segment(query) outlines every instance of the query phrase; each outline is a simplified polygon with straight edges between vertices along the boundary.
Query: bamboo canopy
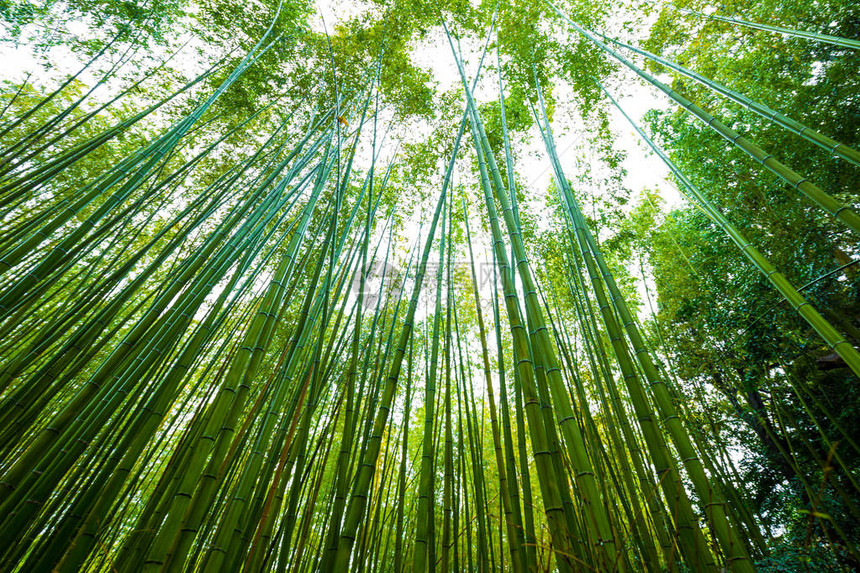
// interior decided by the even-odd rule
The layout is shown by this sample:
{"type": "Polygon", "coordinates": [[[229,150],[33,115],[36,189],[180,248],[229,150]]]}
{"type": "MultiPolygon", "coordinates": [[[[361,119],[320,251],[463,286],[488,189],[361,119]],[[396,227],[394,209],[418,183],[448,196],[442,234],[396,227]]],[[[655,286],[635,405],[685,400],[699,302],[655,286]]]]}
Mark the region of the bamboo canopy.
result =
{"type": "MultiPolygon", "coordinates": [[[[859,566],[860,440],[849,414],[860,401],[849,392],[841,405],[819,391],[807,354],[854,389],[860,376],[860,329],[820,291],[834,275],[846,291],[856,278],[858,203],[819,168],[780,161],[755,130],[721,118],[714,93],[831,160],[840,185],[856,187],[859,158],[855,133],[832,133],[677,59],[607,31],[612,21],[568,2],[470,8],[449,3],[404,7],[394,1],[376,23],[373,11],[315,36],[301,26],[311,8],[283,0],[213,13],[214,23],[236,34],[206,34],[160,54],[145,42],[161,17],[187,18],[169,6],[140,7],[72,73],[43,89],[20,82],[0,97],[0,572],[322,571],[563,571],[701,571],[852,570],[859,566]],[[750,266],[732,273],[761,283],[774,306],[753,320],[732,322],[717,353],[680,345],[665,308],[693,294],[670,292],[680,278],[660,276],[660,268],[682,269],[691,284],[704,284],[708,262],[696,257],[682,221],[657,238],[654,206],[624,207],[628,222],[610,223],[595,189],[618,175],[593,175],[602,139],[591,142],[592,166],[570,161],[567,115],[595,134],[605,131],[616,109],[705,221],[689,232],[750,266]],[[747,209],[723,192],[749,183],[739,162],[748,160],[772,188],[769,200],[798,222],[828,229],[840,267],[804,284],[747,209]],[[696,134],[730,146],[732,183],[703,181],[659,128],[659,117],[643,126],[619,93],[626,82],[639,81],[703,124],[696,134]],[[435,131],[415,127],[404,110],[421,98],[394,98],[411,78],[404,30],[427,25],[421,35],[454,72],[435,131]],[[799,491],[800,508],[789,518],[763,503],[741,473],[755,446],[773,455],[762,466],[781,473],[780,490],[799,491]],[[570,101],[542,66],[542,29],[578,59],[570,101]],[[738,339],[794,348],[759,367],[735,359],[738,339]],[[173,67],[197,41],[234,46],[183,75],[173,67]],[[773,321],[771,338],[754,339],[784,301],[793,330],[773,321]],[[540,169],[548,175],[545,193],[526,183],[540,169]],[[695,81],[707,95],[697,99],[677,77],[695,81]],[[680,253],[660,262],[658,247],[680,253]]],[[[834,45],[852,59],[855,40],[692,11],[695,16],[834,45]]],[[[703,164],[721,161],[701,150],[703,164]]]]}

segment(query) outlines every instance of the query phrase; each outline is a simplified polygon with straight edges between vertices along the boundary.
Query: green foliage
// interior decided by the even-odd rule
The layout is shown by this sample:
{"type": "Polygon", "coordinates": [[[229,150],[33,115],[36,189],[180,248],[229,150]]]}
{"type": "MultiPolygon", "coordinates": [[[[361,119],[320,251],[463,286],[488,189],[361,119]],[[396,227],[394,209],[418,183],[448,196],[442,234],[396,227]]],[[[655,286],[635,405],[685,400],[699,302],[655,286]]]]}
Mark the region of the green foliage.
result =
{"type": "MultiPolygon", "coordinates": [[[[630,78],[600,46],[561,20],[546,2],[382,1],[355,2],[345,18],[325,22],[308,0],[188,1],[0,0],[4,45],[36,55],[31,76],[3,78],[0,117],[0,571],[312,570],[461,570],[738,571],[835,571],[860,567],[859,389],[844,361],[777,293],[717,224],[691,204],[665,202],[659,189],[631,189],[636,177],[597,82],[627,87],[630,78]],[[451,33],[451,63],[488,47],[475,94],[469,77],[445,90],[421,52],[443,41],[442,19],[451,33]],[[558,157],[549,128],[560,137],[577,136],[558,157]]],[[[684,14],[682,8],[706,9],[697,0],[679,0],[657,7],[638,0],[612,4],[570,0],[556,6],[587,30],[627,37],[857,147],[860,62],[855,52],[684,14]]],[[[649,129],[679,167],[851,342],[860,345],[860,293],[856,238],[685,111],[661,109],[646,114],[649,129]]],[[[693,82],[668,74],[673,86],[847,203],[856,203],[856,168],[693,82]]],[[[846,2],[722,3],[718,13],[856,38],[858,9],[846,2]]]]}
{"type": "MultiPolygon", "coordinates": [[[[759,563],[763,570],[836,570],[833,554],[843,564],[856,561],[835,539],[858,543],[846,503],[857,503],[851,485],[839,495],[821,485],[821,468],[831,447],[820,436],[834,436],[857,425],[849,420],[857,409],[853,391],[841,384],[853,378],[837,360],[830,370],[830,350],[789,308],[712,223],[691,206],[668,212],[648,251],[658,287],[660,311],[682,378],[708,380],[726,396],[739,420],[758,436],[746,458],[744,476],[761,511],[786,532],[770,558],[759,563]],[[809,512],[819,510],[834,519],[807,519],[809,512]],[[844,411],[848,417],[831,425],[835,410],[844,411]],[[796,467],[809,485],[804,489],[791,467],[796,467]],[[834,411],[828,408],[840,398],[846,398],[834,411]]],[[[854,337],[857,314],[856,272],[849,268],[824,277],[856,256],[855,242],[846,229],[839,227],[713,132],[680,111],[651,113],[650,125],[678,165],[774,263],[830,319],[854,337]]],[[[678,7],[701,9],[696,3],[679,2],[664,9],[645,46],[738,90],[855,148],[860,143],[857,114],[847,113],[858,93],[857,54],[842,49],[680,14],[678,7]]],[[[719,110],[718,116],[849,204],[856,200],[855,168],[739,106],[724,103],[705,87],[677,77],[672,86],[704,107],[719,110]]],[[[754,6],[740,3],[721,5],[719,14],[801,29],[851,35],[858,19],[853,6],[837,2],[795,5],[767,1],[754,6]]],[[[844,457],[830,477],[843,481],[858,463],[854,448],[838,448],[844,457]]]]}

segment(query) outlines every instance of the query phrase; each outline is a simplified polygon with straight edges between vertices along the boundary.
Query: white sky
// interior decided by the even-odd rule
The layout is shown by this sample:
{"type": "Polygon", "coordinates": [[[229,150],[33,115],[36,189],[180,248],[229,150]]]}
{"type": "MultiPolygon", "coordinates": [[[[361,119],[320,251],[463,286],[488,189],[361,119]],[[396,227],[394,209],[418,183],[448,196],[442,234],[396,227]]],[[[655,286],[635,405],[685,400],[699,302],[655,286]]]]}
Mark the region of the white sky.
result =
{"type": "MultiPolygon", "coordinates": [[[[640,192],[645,189],[657,190],[669,207],[680,204],[681,198],[673,185],[667,181],[668,171],[659,159],[651,154],[623,117],[613,108],[609,114],[611,128],[615,135],[615,146],[627,154],[622,166],[627,170],[625,184],[633,193],[630,206],[636,203],[640,192]]],[[[47,78],[56,76],[65,67],[67,72],[80,66],[67,49],[55,52],[55,70],[43,71],[27,49],[0,43],[0,79],[21,80],[26,73],[31,71],[46,84],[51,85],[47,78]]],[[[413,51],[413,62],[430,71],[442,92],[460,83],[459,74],[445,37],[437,30],[429,35],[427,41],[413,51]]],[[[519,151],[517,171],[528,186],[520,195],[543,194],[552,179],[552,172],[537,131],[533,129],[529,147],[519,151]]],[[[620,72],[623,81],[614,82],[625,87],[623,93],[613,92],[614,96],[632,118],[641,124],[642,115],[650,109],[668,109],[668,103],[662,94],[646,87],[633,74],[625,69],[620,72]]],[[[573,176],[578,144],[585,133],[568,125],[553,125],[560,160],[569,178],[573,176]]],[[[334,0],[319,0],[318,9],[330,32],[341,18],[357,15],[359,4],[334,0]]],[[[485,66],[486,83],[475,91],[478,101],[496,99],[494,73],[488,73],[485,66]]],[[[486,260],[486,247],[489,243],[474,223],[472,227],[477,261],[486,260]]],[[[418,234],[418,215],[416,211],[402,238],[405,245],[411,246],[418,234]]],[[[566,122],[571,106],[565,104],[563,88],[559,89],[556,123],[566,122]]],[[[485,320],[491,320],[490,284],[483,285],[485,320]]],[[[472,46],[472,58],[468,46],[464,44],[463,49],[471,65],[467,65],[467,74],[474,73],[477,46],[472,46]]],[[[476,393],[484,393],[483,381],[480,376],[473,378],[476,393]]],[[[432,290],[433,277],[427,276],[424,301],[432,300],[426,293],[432,290]]],[[[639,276],[638,261],[630,261],[630,272],[635,277],[639,276]]],[[[645,300],[645,286],[639,280],[638,287],[641,301],[645,300]]],[[[645,318],[649,313],[647,304],[640,306],[640,318],[645,318]]],[[[429,133],[429,126],[423,134],[419,131],[411,135],[417,139],[429,133]]],[[[478,356],[475,348],[466,348],[467,356],[478,356]]],[[[429,305],[419,311],[418,321],[426,315],[429,305]]],[[[81,79],[92,85],[93,79],[85,75],[81,79]]],[[[485,64],[495,65],[491,54],[485,64]]],[[[436,195],[432,193],[427,202],[435,202],[436,195]]],[[[655,292],[653,281],[649,278],[651,293],[655,292]]],[[[467,338],[467,346],[476,342],[467,338]]],[[[495,340],[490,340],[490,346],[495,347],[495,340]]],[[[316,24],[322,28],[322,20],[316,24]]]]}
{"type": "MultiPolygon", "coordinates": [[[[620,113],[612,107],[609,114],[611,128],[616,136],[615,146],[627,154],[622,166],[628,171],[624,183],[633,193],[631,207],[638,199],[639,192],[646,188],[657,190],[670,207],[681,202],[678,193],[667,180],[668,171],[659,159],[651,154],[620,113]]],[[[34,72],[34,79],[50,86],[49,78],[77,69],[79,62],[66,48],[53,49],[53,70],[42,70],[28,48],[0,44],[0,59],[3,63],[0,79],[22,79],[27,72],[34,72]]],[[[440,92],[459,86],[460,78],[446,38],[440,28],[432,31],[424,42],[414,48],[412,55],[415,64],[430,71],[440,92]]],[[[552,171],[537,130],[533,129],[525,148],[519,145],[517,171],[528,187],[520,192],[520,197],[542,197],[552,178],[552,171]]],[[[571,107],[563,85],[557,91],[558,110],[553,130],[561,161],[568,176],[573,178],[577,153],[582,153],[581,144],[585,131],[569,123],[571,107]]],[[[646,87],[632,72],[621,70],[625,92],[613,94],[626,111],[641,124],[642,115],[650,109],[669,107],[662,93],[646,87]]],[[[317,4],[319,14],[312,26],[322,30],[324,22],[330,33],[338,21],[357,15],[362,9],[362,3],[319,0],[317,4]]],[[[481,81],[475,93],[477,101],[495,100],[498,96],[495,72],[487,66],[495,66],[495,54],[487,54],[481,81]]],[[[475,39],[470,46],[465,40],[461,47],[468,62],[466,66],[467,74],[473,74],[483,39],[475,39]]],[[[406,244],[411,244],[419,232],[418,213],[414,213],[402,237],[406,244]]],[[[429,134],[430,126],[417,130],[410,134],[414,141],[429,134]]],[[[72,23],[72,32],[85,32],[83,23],[72,23]]],[[[85,74],[82,79],[90,85],[96,80],[85,74]]],[[[476,256],[480,258],[484,250],[479,246],[476,256]]],[[[638,276],[638,262],[636,268],[631,267],[634,276],[638,276]]],[[[640,293],[644,299],[644,290],[640,284],[640,293]]],[[[479,229],[473,229],[474,234],[479,235],[479,229]]],[[[570,29],[571,36],[577,33],[570,29]]]]}
{"type": "MultiPolygon", "coordinates": [[[[627,153],[622,165],[627,173],[623,183],[633,193],[628,208],[635,205],[644,189],[656,190],[665,202],[667,209],[680,204],[683,200],[674,185],[668,180],[669,172],[661,160],[651,153],[627,121],[613,106],[609,106],[610,127],[615,135],[615,147],[627,153]]],[[[429,34],[426,40],[412,50],[412,59],[414,64],[431,72],[440,93],[460,85],[461,80],[446,37],[440,27],[429,34]]],[[[542,197],[553,177],[551,166],[536,128],[533,128],[526,149],[519,145],[517,154],[517,171],[528,188],[520,190],[520,196],[542,197]]],[[[630,116],[642,126],[642,116],[651,109],[666,109],[670,107],[664,94],[647,86],[625,67],[619,72],[625,92],[613,92],[614,97],[630,116]]],[[[556,144],[563,167],[569,178],[574,176],[577,153],[582,153],[581,144],[587,131],[568,124],[572,104],[565,105],[565,86],[558,86],[556,123],[553,127],[556,144]]],[[[326,0],[318,0],[317,5],[321,17],[331,32],[334,22],[358,15],[361,11],[357,4],[326,0]]],[[[497,100],[497,82],[495,72],[495,53],[486,56],[482,73],[482,80],[475,92],[476,101],[497,100]],[[494,66],[489,72],[487,66],[494,66]]],[[[471,82],[484,39],[475,39],[470,46],[464,41],[461,47],[468,62],[465,67],[468,78],[471,82]]],[[[414,217],[401,234],[408,244],[412,244],[419,231],[418,219],[414,217]]],[[[637,281],[639,297],[644,303],[640,308],[640,320],[651,314],[645,300],[645,288],[641,281],[637,281]]],[[[478,235],[476,258],[484,258],[486,238],[482,238],[473,223],[472,235],[478,235]]],[[[639,263],[631,260],[629,270],[634,277],[640,277],[639,263]]],[[[486,285],[483,294],[485,309],[490,305],[490,285],[486,285]]],[[[416,139],[429,134],[429,125],[425,132],[412,134],[416,139]]],[[[652,278],[648,277],[650,292],[656,293],[652,278]]],[[[568,33],[573,36],[578,33],[571,28],[568,33]]],[[[320,22],[314,27],[323,28],[320,22]]]]}

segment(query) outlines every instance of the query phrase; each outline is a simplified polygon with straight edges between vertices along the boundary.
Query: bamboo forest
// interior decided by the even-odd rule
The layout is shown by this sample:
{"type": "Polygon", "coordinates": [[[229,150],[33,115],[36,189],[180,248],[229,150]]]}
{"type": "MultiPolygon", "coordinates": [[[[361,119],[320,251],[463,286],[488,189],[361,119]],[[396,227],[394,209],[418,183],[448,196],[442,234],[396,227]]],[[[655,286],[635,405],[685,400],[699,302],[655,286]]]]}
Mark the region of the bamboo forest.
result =
{"type": "Polygon", "coordinates": [[[860,3],[843,0],[0,0],[0,573],[313,572],[860,572],[860,3]]]}

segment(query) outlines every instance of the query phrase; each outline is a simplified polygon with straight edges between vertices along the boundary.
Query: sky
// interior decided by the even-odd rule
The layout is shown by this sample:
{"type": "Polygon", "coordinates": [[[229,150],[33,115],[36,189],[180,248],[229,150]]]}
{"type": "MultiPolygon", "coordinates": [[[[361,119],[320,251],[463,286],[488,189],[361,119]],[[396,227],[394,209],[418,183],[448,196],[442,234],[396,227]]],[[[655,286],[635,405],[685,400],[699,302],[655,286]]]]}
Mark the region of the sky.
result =
{"type": "MultiPolygon", "coordinates": [[[[612,106],[609,112],[610,127],[615,136],[615,146],[626,153],[622,166],[626,171],[624,185],[633,192],[630,207],[635,205],[643,189],[656,190],[664,201],[667,209],[680,205],[683,201],[673,182],[669,180],[669,171],[660,159],[650,151],[620,112],[612,106]]],[[[447,40],[440,27],[429,34],[426,40],[413,48],[412,59],[415,64],[431,72],[440,93],[460,85],[461,80],[447,40]]],[[[519,147],[517,155],[517,171],[527,186],[519,194],[533,198],[543,196],[553,177],[551,166],[536,128],[533,128],[526,148],[519,147]]],[[[629,115],[642,126],[642,118],[647,111],[654,109],[671,109],[663,92],[648,87],[631,71],[624,69],[620,73],[630,81],[621,82],[625,91],[612,94],[629,115]]],[[[560,85],[557,99],[561,113],[556,113],[556,118],[565,124],[552,126],[560,159],[568,177],[574,177],[577,154],[582,153],[581,144],[587,132],[567,123],[564,100],[571,95],[560,85]]],[[[330,31],[334,22],[359,15],[358,3],[348,3],[335,0],[317,0],[319,22],[315,25],[321,30],[323,20],[330,31]]],[[[479,84],[474,96],[478,102],[497,98],[497,87],[494,69],[487,73],[487,65],[495,65],[495,55],[488,54],[482,76],[486,81],[479,84]]],[[[461,45],[465,58],[472,63],[466,67],[470,82],[484,41],[476,39],[471,46],[464,41],[461,45]]],[[[408,244],[412,244],[419,233],[420,226],[417,219],[412,218],[401,233],[408,244]]],[[[491,284],[485,284],[481,294],[485,308],[490,309],[491,284]]],[[[635,277],[640,276],[639,261],[630,261],[630,274],[635,277]]],[[[638,279],[637,288],[641,300],[646,301],[646,285],[638,279]]],[[[648,305],[644,304],[639,308],[640,320],[651,316],[648,305]]],[[[648,288],[653,294],[656,290],[653,277],[647,276],[648,288]]],[[[478,249],[477,258],[483,258],[484,249],[478,249]]],[[[417,138],[429,133],[429,127],[424,134],[413,134],[417,138]]],[[[481,265],[492,264],[485,261],[481,265]]]]}
{"type": "MultiPolygon", "coordinates": [[[[670,206],[680,203],[680,197],[673,184],[667,182],[668,171],[659,159],[650,153],[621,114],[614,109],[610,111],[611,127],[616,136],[617,147],[627,153],[623,166],[628,173],[625,183],[634,193],[646,188],[658,190],[670,206]]],[[[443,91],[460,84],[460,78],[445,37],[437,30],[430,38],[412,51],[413,61],[421,67],[430,70],[439,90],[443,91]]],[[[47,78],[64,69],[71,70],[77,65],[77,59],[62,49],[53,54],[56,69],[51,71],[41,70],[29,49],[0,43],[0,59],[3,63],[0,79],[19,79],[34,70],[36,79],[42,74],[47,78]]],[[[628,114],[641,124],[641,117],[650,109],[666,109],[668,105],[662,94],[645,86],[643,82],[633,77],[624,86],[626,92],[614,94],[628,114]]],[[[318,16],[313,25],[319,29],[325,26],[331,31],[337,22],[361,13],[360,3],[334,0],[317,0],[318,16]]],[[[524,163],[519,166],[528,181],[528,188],[545,190],[551,178],[550,163],[527,152],[521,154],[524,163]]],[[[558,150],[563,163],[568,164],[573,161],[574,147],[583,135],[582,131],[558,129],[554,126],[558,150]]],[[[476,94],[477,99],[496,98],[495,94],[479,88],[476,94]]],[[[533,139],[538,140],[536,132],[533,139]]]]}
{"type": "MultiPolygon", "coordinates": [[[[612,128],[616,135],[618,147],[628,153],[623,166],[628,172],[626,183],[631,190],[638,191],[645,188],[658,189],[665,200],[672,206],[680,202],[680,197],[673,185],[666,185],[668,171],[658,157],[651,157],[637,135],[620,113],[613,109],[610,114],[612,128]]],[[[446,39],[439,29],[429,35],[429,40],[415,47],[412,52],[413,62],[420,67],[431,71],[441,93],[460,84],[460,78],[446,39]]],[[[648,88],[630,72],[631,81],[625,84],[626,92],[615,96],[630,116],[639,121],[649,109],[667,109],[666,98],[648,88]]],[[[318,20],[312,25],[321,30],[324,24],[330,32],[336,22],[353,17],[361,13],[361,3],[339,0],[317,0],[318,20]]],[[[551,170],[548,162],[535,160],[534,165],[527,164],[523,172],[529,174],[529,186],[545,189],[551,178],[551,170]]],[[[572,159],[572,147],[583,134],[572,130],[556,142],[562,162],[572,159]]],[[[481,100],[496,96],[486,90],[482,93],[480,87],[476,94],[476,99],[481,100]]],[[[480,46],[474,46],[474,55],[480,46]]],[[[488,62],[495,59],[489,54],[488,62]]]]}
{"type": "MultiPolygon", "coordinates": [[[[627,153],[622,165],[627,173],[624,183],[632,192],[631,206],[638,200],[637,195],[644,189],[657,190],[668,207],[679,205],[682,199],[673,184],[668,181],[668,170],[657,157],[650,153],[620,113],[612,109],[609,115],[611,128],[615,135],[615,146],[627,153]]],[[[77,59],[64,49],[54,53],[54,69],[45,72],[27,50],[0,43],[0,80],[7,79],[21,80],[31,70],[42,85],[51,86],[50,76],[55,78],[63,71],[70,72],[80,67],[77,59]]],[[[412,55],[415,63],[431,72],[440,92],[460,84],[459,73],[447,42],[440,30],[434,30],[421,45],[415,46],[412,55]]],[[[527,187],[519,191],[522,197],[539,197],[546,192],[552,177],[552,171],[537,130],[533,129],[530,141],[519,150],[517,171],[527,187]]],[[[640,123],[643,115],[650,109],[670,109],[663,94],[647,87],[629,71],[622,70],[624,80],[614,83],[623,86],[623,92],[613,94],[629,114],[640,123]]],[[[585,132],[570,125],[553,125],[557,146],[562,164],[569,178],[574,175],[575,163],[585,132]]],[[[358,13],[358,3],[321,0],[318,4],[320,18],[316,25],[332,30],[338,20],[358,13]]],[[[486,272],[490,264],[486,249],[490,242],[486,236],[482,236],[472,212],[472,226],[479,276],[493,276],[486,272]]],[[[400,231],[403,259],[407,258],[406,247],[416,244],[420,232],[426,233],[426,224],[421,232],[419,208],[406,221],[406,228],[400,231]]],[[[420,321],[433,310],[433,276],[427,276],[420,299],[422,303],[415,318],[420,321]]],[[[480,102],[496,99],[495,73],[487,73],[487,81],[479,85],[475,95],[480,102]]],[[[492,313],[491,299],[493,283],[491,278],[479,284],[485,319],[490,320],[492,313]]],[[[646,298],[646,283],[638,279],[637,287],[642,305],[638,307],[640,321],[649,318],[650,313],[646,298]]],[[[467,74],[473,74],[480,45],[462,45],[466,59],[473,64],[467,67],[467,74]]],[[[570,114],[565,112],[565,88],[559,88],[557,122],[567,121],[570,114]]],[[[478,357],[477,342],[473,338],[466,338],[466,355],[478,357]]],[[[485,391],[483,380],[478,376],[472,380],[477,394],[485,391]]],[[[634,278],[639,276],[639,261],[630,261],[629,271],[634,278]]],[[[429,127],[423,133],[419,130],[410,135],[417,140],[429,134],[429,127]]],[[[652,293],[657,291],[651,276],[644,279],[652,293]]],[[[267,280],[264,274],[256,280],[260,289],[267,280]]],[[[435,203],[436,194],[430,193],[426,203],[435,203]]],[[[82,79],[91,85],[95,79],[85,74],[82,79]]],[[[489,340],[490,351],[495,349],[495,340],[489,340]]],[[[378,288],[379,281],[373,281],[370,288],[378,288]]],[[[460,265],[465,264],[468,259],[460,259],[460,265]]],[[[369,296],[368,300],[371,304],[375,299],[369,296]]],[[[192,65],[193,57],[186,64],[192,65]]],[[[464,140],[463,147],[470,145],[464,140]]],[[[400,261],[401,268],[406,264],[400,261]]]]}
{"type": "MultiPolygon", "coordinates": [[[[623,183],[632,191],[631,207],[637,201],[639,192],[645,189],[657,190],[669,208],[679,204],[681,199],[674,185],[668,181],[668,171],[659,159],[651,153],[619,112],[612,107],[610,114],[610,126],[616,137],[615,146],[627,153],[622,165],[627,173],[623,183]]],[[[460,85],[460,77],[446,38],[439,27],[432,31],[425,40],[413,47],[412,58],[417,65],[430,71],[439,92],[443,92],[460,85]]],[[[32,70],[35,79],[49,85],[48,78],[63,71],[70,72],[80,65],[75,57],[65,48],[55,49],[53,56],[54,69],[49,71],[40,68],[28,49],[0,43],[0,58],[4,63],[0,79],[19,79],[32,70]]],[[[517,171],[527,187],[519,192],[520,196],[533,199],[542,197],[551,182],[552,171],[537,130],[533,129],[529,139],[519,143],[517,171]]],[[[561,85],[557,94],[559,109],[553,129],[560,158],[569,178],[574,176],[577,154],[583,154],[582,145],[586,131],[575,127],[575,117],[571,123],[565,100],[570,98],[561,85]]],[[[619,82],[625,91],[613,94],[629,114],[638,122],[649,109],[667,109],[668,105],[663,94],[647,87],[633,73],[621,70],[630,81],[619,82]]],[[[332,30],[338,21],[360,14],[362,3],[334,0],[318,0],[318,14],[312,24],[315,28],[332,30]]],[[[494,69],[486,69],[496,61],[491,53],[486,59],[482,79],[475,93],[479,102],[497,98],[497,86],[494,69]]],[[[467,74],[472,75],[483,41],[476,39],[470,44],[465,40],[461,45],[467,64],[467,74]]],[[[414,213],[401,233],[404,244],[412,245],[420,232],[419,215],[414,213]]],[[[410,135],[416,141],[430,133],[428,124],[423,132],[419,129],[410,135]]],[[[91,85],[95,79],[85,73],[81,78],[91,85]]],[[[393,153],[394,142],[390,139],[388,153],[393,153]]],[[[638,263],[631,270],[634,276],[638,275],[638,263]]],[[[640,295],[644,298],[644,285],[639,284],[640,295]]],[[[480,259],[484,249],[479,249],[477,255],[480,259]]]]}

